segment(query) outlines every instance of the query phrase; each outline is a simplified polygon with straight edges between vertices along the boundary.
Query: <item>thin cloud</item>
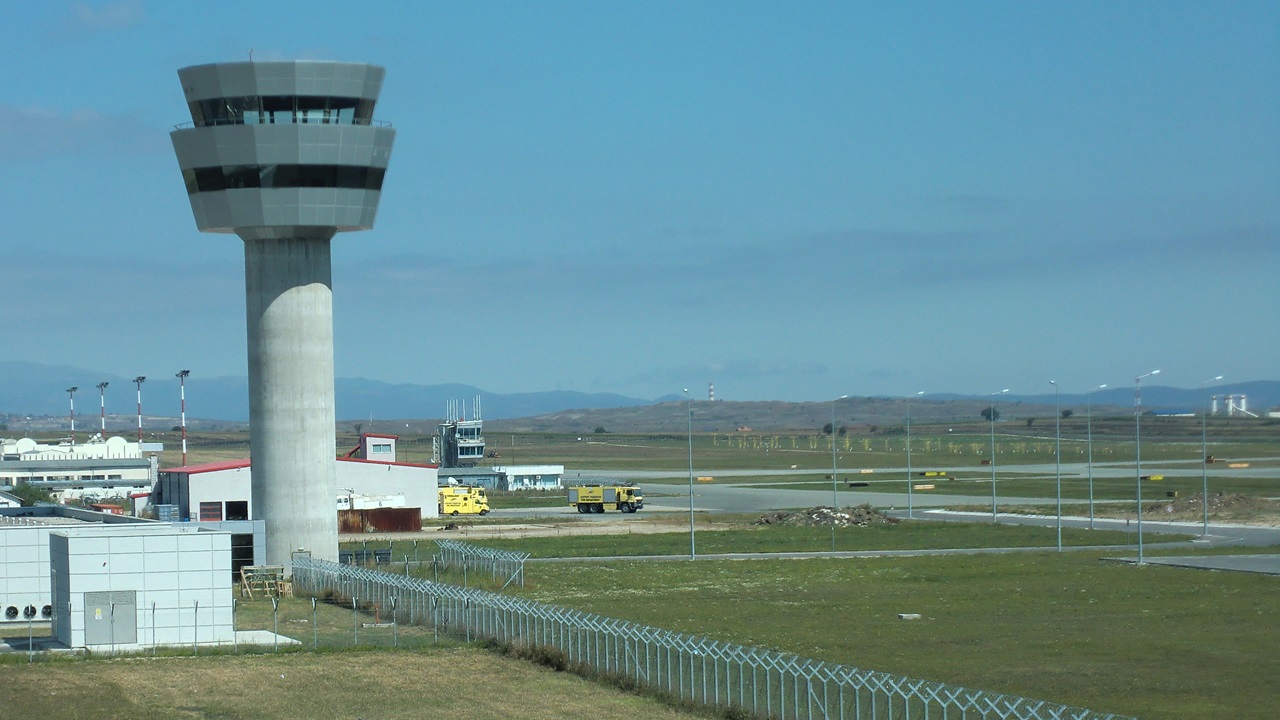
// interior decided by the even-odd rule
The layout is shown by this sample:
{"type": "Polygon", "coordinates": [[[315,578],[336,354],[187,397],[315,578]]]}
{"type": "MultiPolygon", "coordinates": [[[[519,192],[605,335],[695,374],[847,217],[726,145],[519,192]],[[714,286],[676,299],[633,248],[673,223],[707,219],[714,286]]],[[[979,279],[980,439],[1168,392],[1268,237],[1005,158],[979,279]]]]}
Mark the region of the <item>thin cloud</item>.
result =
{"type": "Polygon", "coordinates": [[[674,387],[693,378],[715,378],[724,381],[769,378],[793,378],[807,376],[823,376],[831,370],[828,366],[818,362],[788,359],[770,361],[748,360],[733,360],[665,367],[631,375],[621,380],[624,384],[638,386],[655,384],[674,387]]]}
{"type": "Polygon", "coordinates": [[[65,23],[70,30],[86,33],[112,33],[138,26],[142,23],[146,16],[144,4],[139,0],[123,0],[116,2],[93,4],[85,2],[72,3],[69,7],[65,23]]]}
{"type": "Polygon", "coordinates": [[[1006,213],[1015,206],[1014,201],[1010,198],[1000,196],[971,193],[962,193],[925,197],[922,202],[926,206],[969,215],[993,215],[1006,213]]]}
{"type": "Polygon", "coordinates": [[[0,160],[35,160],[71,154],[102,154],[114,156],[157,153],[167,151],[167,138],[164,133],[132,116],[109,116],[92,110],[80,109],[69,112],[34,106],[0,105],[0,160]]]}

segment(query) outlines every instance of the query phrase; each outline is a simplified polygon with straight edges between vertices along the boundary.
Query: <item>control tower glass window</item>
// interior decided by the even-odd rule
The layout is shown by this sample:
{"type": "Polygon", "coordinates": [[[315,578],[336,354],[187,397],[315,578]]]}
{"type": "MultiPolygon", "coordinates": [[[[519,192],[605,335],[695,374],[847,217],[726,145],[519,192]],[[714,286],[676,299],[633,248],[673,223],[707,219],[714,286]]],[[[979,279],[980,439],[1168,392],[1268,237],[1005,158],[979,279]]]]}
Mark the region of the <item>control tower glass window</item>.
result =
{"type": "Polygon", "coordinates": [[[260,124],[326,124],[371,125],[374,100],[358,98],[303,96],[247,96],[209,99],[189,102],[189,107],[196,127],[219,125],[260,124]]]}
{"type": "Polygon", "coordinates": [[[305,187],[380,190],[385,174],[385,168],[357,166],[316,164],[312,165],[270,164],[266,165],[243,165],[219,167],[189,168],[183,171],[184,179],[188,193],[213,192],[231,189],[248,189],[265,188],[269,189],[305,187]]]}

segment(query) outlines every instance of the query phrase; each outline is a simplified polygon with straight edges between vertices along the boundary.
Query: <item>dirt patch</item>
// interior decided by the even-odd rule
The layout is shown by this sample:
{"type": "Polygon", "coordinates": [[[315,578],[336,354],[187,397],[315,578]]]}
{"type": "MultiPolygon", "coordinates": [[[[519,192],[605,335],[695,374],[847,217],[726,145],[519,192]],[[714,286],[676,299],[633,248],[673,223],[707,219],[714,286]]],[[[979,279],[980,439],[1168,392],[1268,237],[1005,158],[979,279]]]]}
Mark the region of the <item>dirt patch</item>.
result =
{"type": "MultiPolygon", "coordinates": [[[[688,529],[688,519],[663,516],[655,516],[651,518],[584,521],[570,521],[551,523],[455,523],[414,533],[379,533],[343,536],[339,539],[344,542],[365,540],[376,541],[436,540],[441,539],[498,538],[516,539],[530,537],[549,537],[579,535],[648,534],[675,532],[688,529]]],[[[705,527],[700,523],[699,530],[725,528],[705,527]]]]}
{"type": "MultiPolygon", "coordinates": [[[[1210,523],[1219,523],[1249,525],[1265,527],[1280,527],[1280,501],[1251,495],[1220,493],[1210,493],[1209,498],[1208,514],[1210,523]]],[[[1180,497],[1143,502],[1143,513],[1148,519],[1187,522],[1202,521],[1205,513],[1201,493],[1180,497]]],[[[1136,518],[1132,502],[1100,504],[1096,506],[1096,516],[1117,519],[1136,518]]],[[[1037,514],[1054,514],[1052,507],[1037,508],[1037,514]]],[[[1027,509],[1002,508],[1002,511],[1019,512],[1027,509]]]]}
{"type": "Polygon", "coordinates": [[[864,527],[895,524],[897,520],[889,517],[867,504],[863,504],[852,508],[836,508],[821,506],[800,511],[768,513],[753,523],[759,525],[814,526],[864,527]]]}
{"type": "MultiPolygon", "coordinates": [[[[1209,493],[1208,514],[1211,522],[1227,522],[1245,524],[1280,525],[1280,501],[1249,495],[1218,493],[1209,493]]],[[[1144,506],[1144,511],[1176,520],[1203,520],[1205,510],[1202,493],[1189,496],[1174,498],[1144,506]]]]}

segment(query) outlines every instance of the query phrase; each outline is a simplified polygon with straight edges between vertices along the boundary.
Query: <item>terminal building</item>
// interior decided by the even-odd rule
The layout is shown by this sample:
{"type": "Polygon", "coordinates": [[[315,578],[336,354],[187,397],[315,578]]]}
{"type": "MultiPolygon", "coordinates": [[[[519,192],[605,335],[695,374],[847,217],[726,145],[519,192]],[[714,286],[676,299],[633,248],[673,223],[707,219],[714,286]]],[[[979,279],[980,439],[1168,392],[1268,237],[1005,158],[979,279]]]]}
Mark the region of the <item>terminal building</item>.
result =
{"type": "Polygon", "coordinates": [[[94,497],[125,497],[147,493],[157,480],[158,454],[163,451],[163,444],[133,442],[119,436],[104,439],[98,434],[86,442],[78,443],[64,441],[52,444],[26,438],[0,440],[0,491],[23,482],[47,490],[63,502],[94,497]]]}
{"type": "MultiPolygon", "coordinates": [[[[479,397],[472,404],[472,419],[465,419],[461,401],[449,401],[446,411],[446,421],[440,425],[433,449],[433,459],[441,469],[440,484],[474,486],[496,491],[547,490],[560,489],[564,465],[497,465],[490,467],[479,467],[478,462],[486,456],[479,397]]],[[[492,458],[500,457],[496,451],[491,451],[486,457],[492,458]]]]}

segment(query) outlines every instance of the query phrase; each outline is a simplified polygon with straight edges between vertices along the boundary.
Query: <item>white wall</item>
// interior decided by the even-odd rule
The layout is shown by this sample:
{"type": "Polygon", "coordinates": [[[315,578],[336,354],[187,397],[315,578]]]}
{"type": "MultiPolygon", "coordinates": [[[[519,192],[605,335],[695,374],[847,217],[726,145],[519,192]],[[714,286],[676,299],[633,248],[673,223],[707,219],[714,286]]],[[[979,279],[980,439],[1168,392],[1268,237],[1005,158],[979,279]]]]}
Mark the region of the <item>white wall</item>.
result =
{"type": "MultiPolygon", "coordinates": [[[[196,526],[120,526],[59,529],[49,535],[50,572],[54,603],[53,635],[67,647],[85,647],[102,652],[109,645],[118,651],[134,650],[157,645],[228,644],[233,642],[233,595],[230,574],[230,533],[200,529],[196,526]],[[118,614],[114,618],[86,611],[86,593],[110,593],[116,600],[135,599],[131,618],[118,614]],[[131,625],[136,629],[136,637],[121,638],[124,629],[131,625]],[[94,635],[103,638],[104,634],[119,641],[91,643],[94,635]]],[[[128,606],[119,604],[117,613],[124,613],[128,606]]]]}
{"type": "MultiPolygon", "coordinates": [[[[200,502],[208,502],[247,501],[249,512],[248,517],[253,518],[252,493],[252,475],[250,467],[203,472],[190,475],[188,505],[189,518],[197,522],[200,518],[200,502]]],[[[225,520],[225,504],[223,518],[225,520]]]]}
{"type": "MultiPolygon", "coordinates": [[[[50,604],[48,539],[50,531],[62,527],[54,525],[10,525],[0,524],[0,625],[9,622],[26,622],[23,612],[29,605],[36,610],[35,620],[45,620],[42,610],[50,604]],[[8,617],[9,608],[16,608],[16,617],[8,617]]],[[[0,518],[1,524],[6,518],[0,518]]]]}
{"type": "Polygon", "coordinates": [[[423,518],[438,518],[438,468],[414,465],[392,464],[344,459],[337,462],[337,471],[339,494],[345,492],[340,488],[349,488],[357,495],[377,496],[382,495],[404,495],[406,507],[419,507],[423,518]]]}

